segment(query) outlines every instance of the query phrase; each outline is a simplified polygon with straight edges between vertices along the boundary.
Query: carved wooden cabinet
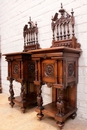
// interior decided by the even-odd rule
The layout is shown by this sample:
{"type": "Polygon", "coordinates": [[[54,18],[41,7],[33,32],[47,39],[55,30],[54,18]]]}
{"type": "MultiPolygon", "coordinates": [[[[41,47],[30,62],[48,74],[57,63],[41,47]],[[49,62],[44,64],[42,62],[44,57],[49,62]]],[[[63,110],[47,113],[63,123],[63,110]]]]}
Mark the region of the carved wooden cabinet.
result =
{"type": "Polygon", "coordinates": [[[13,108],[14,103],[18,103],[21,107],[22,112],[25,112],[26,107],[30,104],[32,103],[36,103],[36,92],[35,88],[36,89],[33,83],[34,79],[35,68],[35,64],[32,60],[31,62],[31,54],[27,54],[26,52],[22,52],[20,53],[21,52],[17,53],[6,54],[6,59],[8,63],[8,73],[7,80],[11,81],[10,82],[10,87],[9,85],[10,89],[9,90],[10,94],[9,101],[10,99],[10,104],[13,108]],[[14,80],[20,83],[21,83],[21,91],[19,96],[15,97],[14,98],[14,93],[13,82],[14,80]]]}
{"type": "Polygon", "coordinates": [[[35,24],[31,21],[31,17],[30,20],[28,23],[28,25],[25,25],[23,30],[24,42],[24,48],[23,52],[18,52],[14,53],[4,54],[6,57],[6,59],[8,63],[8,73],[7,80],[11,81],[10,82],[10,86],[8,87],[10,87],[9,91],[10,93],[10,97],[8,99],[10,100],[10,104],[13,108],[13,105],[16,103],[20,105],[18,106],[20,106],[23,113],[24,113],[26,108],[28,105],[33,103],[36,104],[37,100],[36,102],[37,89],[33,82],[35,79],[35,63],[31,58],[31,54],[29,53],[27,53],[27,51],[32,50],[39,48],[38,39],[38,31],[37,24],[35,24]],[[17,82],[21,83],[21,91],[19,96],[17,97],[15,97],[14,93],[13,80],[17,81],[17,82]]]}
{"type": "Polygon", "coordinates": [[[38,105],[35,110],[36,110],[38,118],[41,120],[44,114],[45,114],[52,117],[56,120],[58,125],[60,129],[62,128],[66,119],[70,116],[73,118],[75,118],[77,109],[77,93],[78,73],[78,59],[80,55],[81,49],[80,50],[80,45],[77,41],[74,35],[74,20],[73,11],[72,11],[70,16],[63,8],[61,4],[61,8],[59,11],[61,15],[61,16],[59,19],[57,12],[55,15],[52,19],[52,25],[53,37],[52,44],[51,48],[49,48],[34,50],[30,51],[32,54],[32,60],[36,61],[35,62],[35,77],[34,84],[38,86],[39,90],[37,96],[37,103],[38,105]],[[48,87],[52,87],[52,102],[48,104],[43,106],[42,91],[42,85],[45,85],[43,84],[47,84],[48,87]]]}

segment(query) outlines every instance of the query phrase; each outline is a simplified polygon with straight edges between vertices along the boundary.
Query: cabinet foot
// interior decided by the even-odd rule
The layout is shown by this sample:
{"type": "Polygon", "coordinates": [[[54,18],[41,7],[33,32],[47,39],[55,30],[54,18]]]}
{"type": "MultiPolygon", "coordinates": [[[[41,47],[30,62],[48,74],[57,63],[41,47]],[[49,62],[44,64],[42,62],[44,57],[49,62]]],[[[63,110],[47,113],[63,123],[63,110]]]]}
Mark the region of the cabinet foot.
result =
{"type": "Polygon", "coordinates": [[[16,98],[12,97],[14,98],[8,97],[9,102],[10,101],[9,105],[13,108],[14,104],[15,104],[13,100],[16,98]]]}
{"type": "Polygon", "coordinates": [[[60,129],[61,130],[64,125],[64,122],[57,122],[57,124],[60,129]]]}
{"type": "Polygon", "coordinates": [[[70,117],[73,119],[75,119],[76,115],[77,115],[75,111],[70,117]]]}
{"type": "Polygon", "coordinates": [[[44,115],[42,113],[38,113],[37,116],[37,117],[40,121],[42,119],[44,115]]]}
{"type": "Polygon", "coordinates": [[[13,102],[8,103],[10,104],[12,108],[13,108],[13,107],[15,103],[13,102]]]}
{"type": "Polygon", "coordinates": [[[21,108],[22,113],[25,113],[25,109],[26,108],[22,107],[21,108]]]}

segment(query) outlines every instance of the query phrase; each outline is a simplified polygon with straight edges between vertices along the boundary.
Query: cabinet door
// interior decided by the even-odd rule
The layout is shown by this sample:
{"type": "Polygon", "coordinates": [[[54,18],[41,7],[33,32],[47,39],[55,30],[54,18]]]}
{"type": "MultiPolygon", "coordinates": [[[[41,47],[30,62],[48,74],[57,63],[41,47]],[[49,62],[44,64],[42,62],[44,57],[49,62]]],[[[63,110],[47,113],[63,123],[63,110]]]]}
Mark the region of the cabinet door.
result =
{"type": "Polygon", "coordinates": [[[46,82],[55,83],[56,81],[56,70],[57,72],[56,68],[56,64],[55,60],[47,59],[48,60],[43,60],[42,63],[42,81],[46,82]]]}
{"type": "Polygon", "coordinates": [[[78,79],[77,81],[77,77],[78,73],[77,75],[78,70],[77,66],[78,67],[77,59],[75,58],[69,58],[69,57],[64,61],[63,62],[63,80],[64,86],[70,86],[77,83],[78,79]]]}
{"type": "Polygon", "coordinates": [[[23,69],[24,71],[23,70],[24,74],[24,79],[30,82],[33,82],[35,78],[35,62],[30,60],[26,60],[24,63],[23,69]]]}
{"type": "Polygon", "coordinates": [[[15,81],[16,80],[20,78],[20,61],[13,61],[12,64],[12,77],[15,81]]]}

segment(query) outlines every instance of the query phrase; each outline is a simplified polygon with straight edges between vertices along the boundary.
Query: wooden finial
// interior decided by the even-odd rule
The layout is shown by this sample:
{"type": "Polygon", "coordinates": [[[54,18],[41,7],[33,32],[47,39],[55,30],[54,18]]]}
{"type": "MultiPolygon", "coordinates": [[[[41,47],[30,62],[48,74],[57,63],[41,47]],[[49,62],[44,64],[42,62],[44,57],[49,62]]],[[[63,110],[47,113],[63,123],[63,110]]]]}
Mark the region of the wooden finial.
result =
{"type": "Polygon", "coordinates": [[[31,17],[29,17],[29,21],[31,21],[31,17]]]}
{"type": "Polygon", "coordinates": [[[65,9],[64,11],[63,6],[61,2],[61,9],[58,11],[62,14],[60,15],[63,16],[65,12],[65,9]]]}
{"type": "Polygon", "coordinates": [[[73,8],[71,11],[72,17],[74,13],[73,10],[73,8]]]}
{"type": "Polygon", "coordinates": [[[37,27],[37,22],[35,22],[35,26],[37,27]]]}
{"type": "Polygon", "coordinates": [[[61,4],[61,8],[63,8],[62,2],[61,4]]]}

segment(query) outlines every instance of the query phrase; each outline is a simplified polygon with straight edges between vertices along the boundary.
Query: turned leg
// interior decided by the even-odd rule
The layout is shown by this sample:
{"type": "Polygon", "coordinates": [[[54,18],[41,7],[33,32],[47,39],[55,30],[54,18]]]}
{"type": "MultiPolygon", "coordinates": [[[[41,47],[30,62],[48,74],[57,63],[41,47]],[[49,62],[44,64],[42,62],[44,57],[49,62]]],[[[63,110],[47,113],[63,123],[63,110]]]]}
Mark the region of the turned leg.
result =
{"type": "Polygon", "coordinates": [[[42,107],[43,101],[41,94],[42,92],[41,88],[41,84],[39,87],[39,91],[37,97],[37,101],[38,107],[40,111],[37,115],[38,119],[41,120],[44,115],[42,113],[43,105],[42,107]]]}
{"type": "Polygon", "coordinates": [[[23,113],[25,113],[26,105],[26,100],[25,91],[24,82],[22,80],[21,87],[21,95],[20,93],[22,101],[22,105],[21,109],[23,113]]]}
{"type": "Polygon", "coordinates": [[[9,90],[10,94],[10,98],[9,96],[10,102],[9,104],[12,106],[10,107],[13,107],[15,103],[13,101],[14,97],[13,84],[12,85],[13,80],[14,79],[10,78],[10,87],[9,85],[10,89],[9,90]]]}

